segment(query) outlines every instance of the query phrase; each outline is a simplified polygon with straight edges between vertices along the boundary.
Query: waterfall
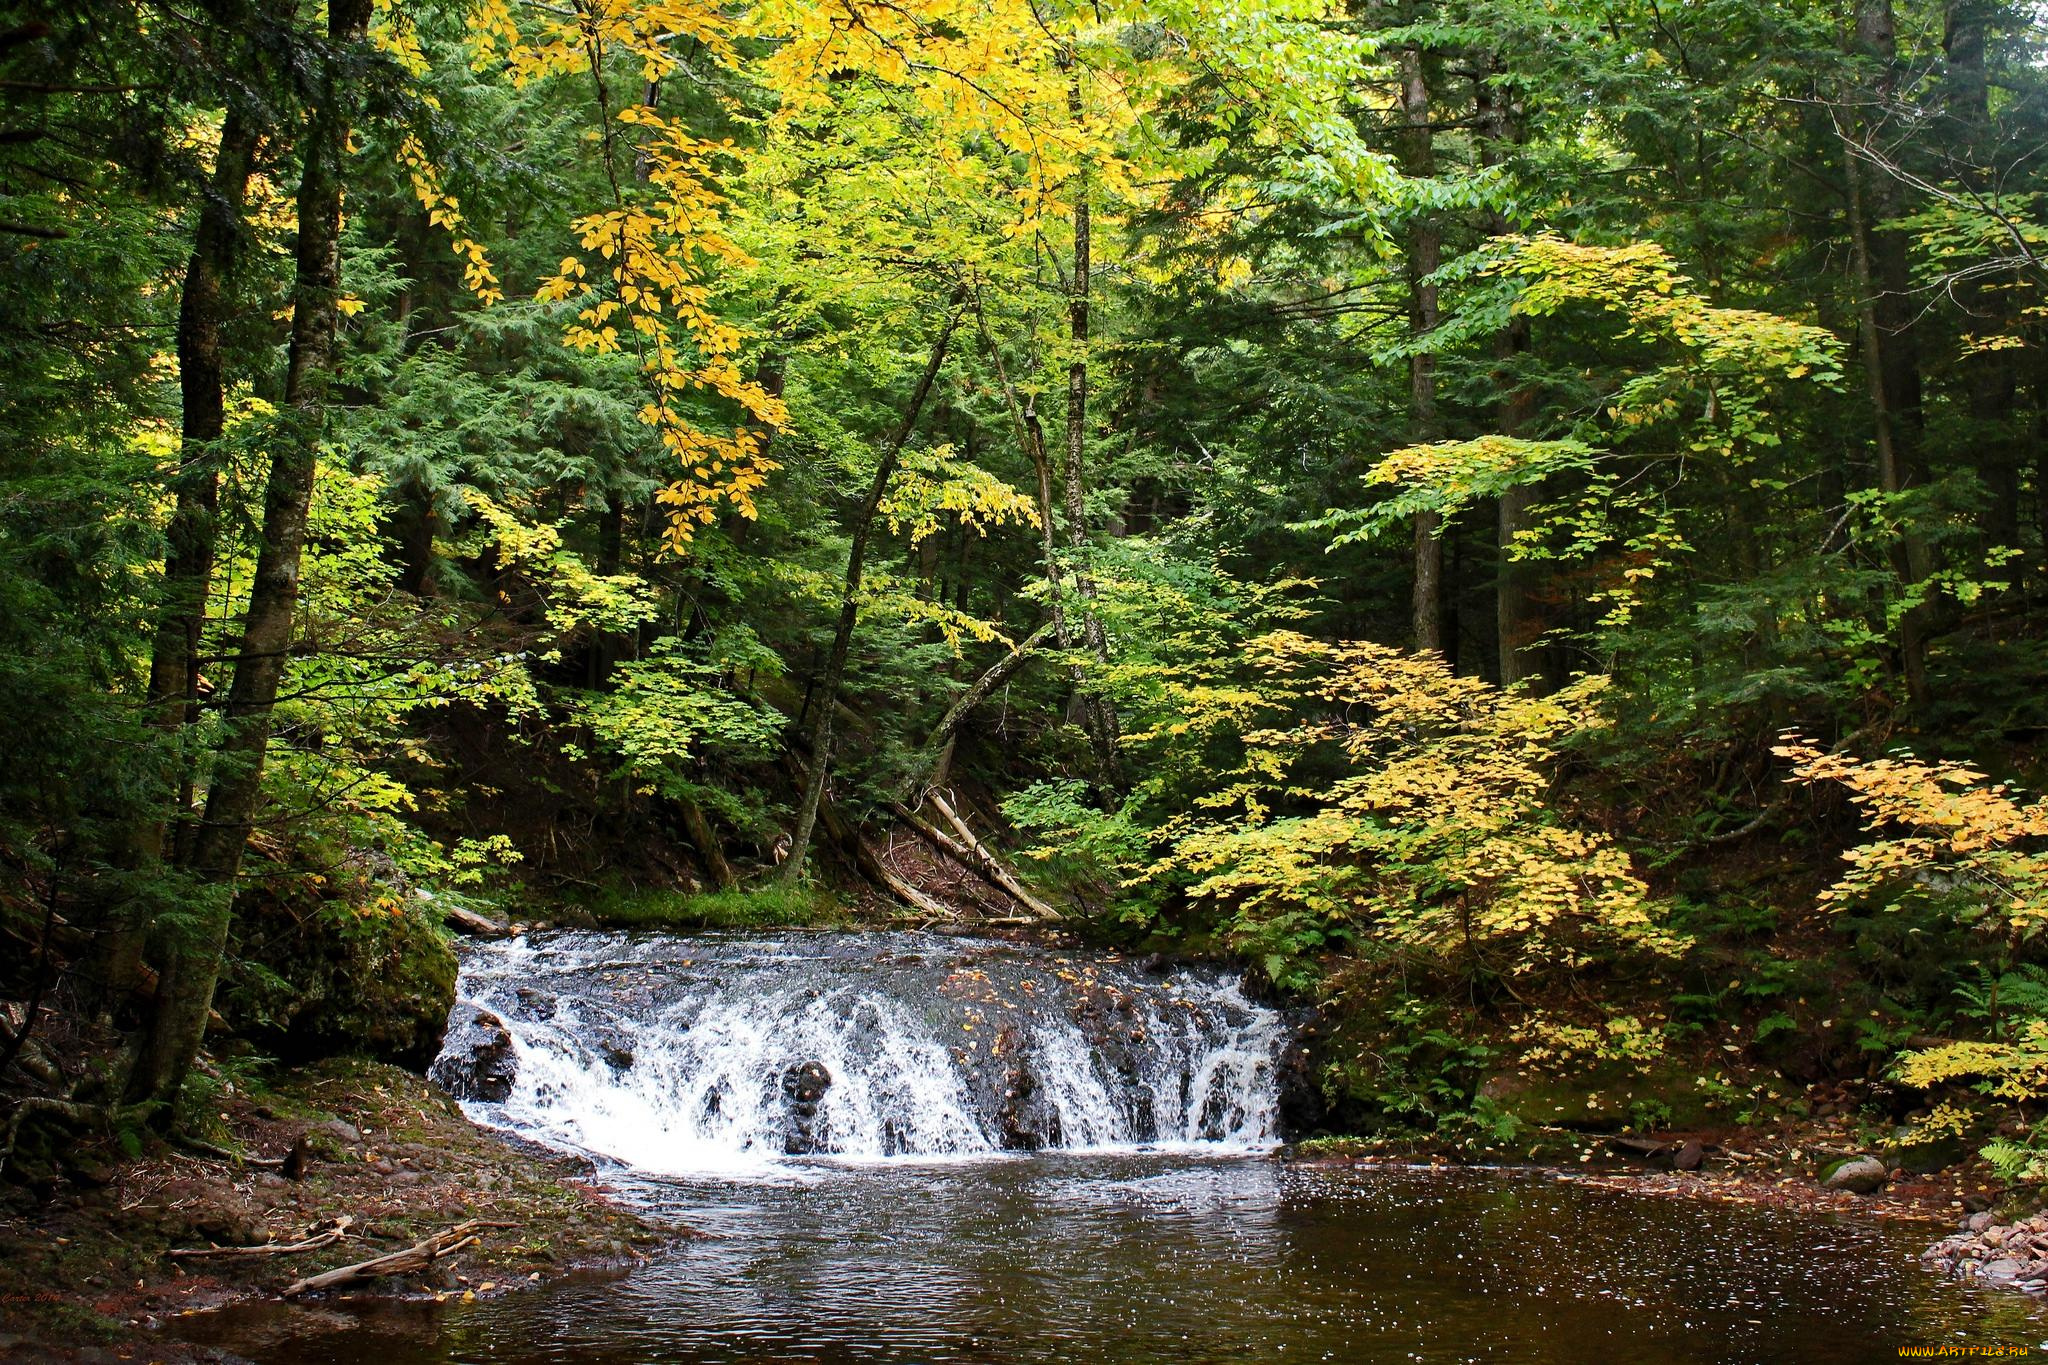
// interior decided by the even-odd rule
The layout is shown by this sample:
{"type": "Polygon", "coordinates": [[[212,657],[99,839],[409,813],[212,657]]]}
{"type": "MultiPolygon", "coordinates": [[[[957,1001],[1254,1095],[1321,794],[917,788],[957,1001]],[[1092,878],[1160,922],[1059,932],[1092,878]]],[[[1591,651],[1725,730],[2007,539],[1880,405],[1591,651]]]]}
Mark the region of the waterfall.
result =
{"type": "Polygon", "coordinates": [[[1180,964],[1148,970],[1112,956],[912,933],[662,936],[559,932],[466,948],[456,1015],[434,1072],[476,1118],[550,1145],[601,1155],[650,1173],[675,1174],[753,1167],[794,1156],[870,1159],[1169,1144],[1258,1147],[1275,1140],[1276,1062],[1286,1034],[1279,1015],[1248,1000],[1223,971],[1180,964]]]}

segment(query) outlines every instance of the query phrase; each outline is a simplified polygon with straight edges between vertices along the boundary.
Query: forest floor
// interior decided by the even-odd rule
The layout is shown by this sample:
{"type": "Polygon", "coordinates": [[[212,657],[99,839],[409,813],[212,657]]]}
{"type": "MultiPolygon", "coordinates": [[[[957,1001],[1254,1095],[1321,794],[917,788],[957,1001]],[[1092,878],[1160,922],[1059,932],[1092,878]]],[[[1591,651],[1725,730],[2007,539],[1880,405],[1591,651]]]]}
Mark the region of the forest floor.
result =
{"type": "Polygon", "coordinates": [[[580,1162],[513,1143],[470,1122],[437,1085],[393,1066],[334,1060],[284,1075],[268,1090],[219,1102],[225,1144],[252,1157],[283,1158],[305,1139],[299,1176],[170,1147],[130,1162],[110,1146],[101,1161],[73,1159],[73,1177],[34,1196],[12,1189],[0,1209],[0,1361],[214,1360],[214,1354],[163,1340],[153,1329],[169,1319],[249,1298],[273,1297],[302,1277],[402,1250],[466,1221],[479,1220],[478,1240],[420,1272],[368,1281],[342,1292],[436,1296],[513,1292],[583,1267],[629,1265],[686,1230],[655,1226],[611,1199],[580,1162]],[[352,1220],[342,1237],[310,1251],[173,1258],[171,1250],[292,1243],[316,1235],[344,1217],[352,1220]]]}

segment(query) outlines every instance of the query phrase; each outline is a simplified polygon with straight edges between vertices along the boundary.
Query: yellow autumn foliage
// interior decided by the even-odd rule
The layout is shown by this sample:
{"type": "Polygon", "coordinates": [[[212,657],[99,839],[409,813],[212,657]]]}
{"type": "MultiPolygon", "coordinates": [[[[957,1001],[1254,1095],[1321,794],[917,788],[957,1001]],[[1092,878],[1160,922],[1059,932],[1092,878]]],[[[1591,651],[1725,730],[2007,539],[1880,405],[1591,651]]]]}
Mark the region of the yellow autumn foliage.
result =
{"type": "Polygon", "coordinates": [[[2048,838],[2048,798],[2022,802],[2008,785],[1988,783],[1985,774],[1961,764],[1924,761],[1905,754],[1867,760],[1822,750],[1794,734],[1773,751],[1790,761],[1797,781],[1842,783],[1867,817],[1866,828],[1881,835],[1844,853],[1847,870],[1821,897],[1826,904],[1842,905],[1858,902],[1898,903],[1908,897],[1947,902],[1965,919],[2019,938],[2033,937],[2048,921],[2048,855],[2038,842],[2048,838]]]}
{"type": "Polygon", "coordinates": [[[1583,964],[1595,951],[1629,947],[1672,953],[1679,946],[1625,852],[1603,833],[1564,820],[1550,805],[1551,767],[1561,740],[1602,723],[1596,702],[1606,680],[1588,677],[1546,698],[1456,674],[1440,656],[1365,643],[1328,643],[1277,631],[1252,643],[1253,658],[1310,702],[1310,715],[1290,727],[1248,734],[1245,773],[1272,777],[1240,784],[1228,815],[1186,815],[1163,831],[1172,849],[1152,870],[1193,877],[1190,894],[1235,908],[1242,938],[1253,942],[1274,925],[1300,925],[1302,916],[1331,921],[1349,936],[1458,967],[1514,975],[1583,964]],[[1316,679],[1303,688],[1297,675],[1306,670],[1316,679]]]}

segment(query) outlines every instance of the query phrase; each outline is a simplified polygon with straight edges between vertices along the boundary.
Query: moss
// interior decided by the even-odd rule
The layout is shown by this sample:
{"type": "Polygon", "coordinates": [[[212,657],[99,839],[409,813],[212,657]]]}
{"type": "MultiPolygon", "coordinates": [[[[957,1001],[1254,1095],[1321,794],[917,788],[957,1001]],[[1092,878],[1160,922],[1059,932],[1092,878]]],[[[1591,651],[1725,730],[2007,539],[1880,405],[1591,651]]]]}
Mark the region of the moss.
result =
{"type": "Polygon", "coordinates": [[[726,929],[825,926],[843,925],[849,916],[831,892],[814,886],[788,887],[771,883],[690,894],[657,890],[608,893],[577,907],[591,922],[605,927],[659,929],[726,929]]]}
{"type": "Polygon", "coordinates": [[[359,907],[305,895],[266,903],[238,917],[232,964],[220,1001],[221,1013],[235,1034],[287,1061],[302,1061],[355,1052],[421,1071],[434,1058],[453,1003],[459,963],[445,933],[421,908],[390,903],[359,907]]]}

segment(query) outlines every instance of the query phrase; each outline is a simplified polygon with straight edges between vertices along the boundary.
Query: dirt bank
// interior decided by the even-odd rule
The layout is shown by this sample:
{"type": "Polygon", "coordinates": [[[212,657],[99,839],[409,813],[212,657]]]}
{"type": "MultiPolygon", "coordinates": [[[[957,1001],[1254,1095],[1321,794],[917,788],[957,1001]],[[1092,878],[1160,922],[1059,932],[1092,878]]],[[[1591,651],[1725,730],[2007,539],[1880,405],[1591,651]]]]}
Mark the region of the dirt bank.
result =
{"type": "Polygon", "coordinates": [[[250,1297],[274,1295],[302,1277],[401,1250],[468,1220],[478,1220],[477,1239],[425,1269],[334,1292],[425,1294],[499,1293],[531,1286],[575,1267],[631,1263],[683,1229],[656,1226],[612,1200],[581,1162],[514,1145],[470,1123],[438,1087],[396,1067],[337,1060],[287,1074],[262,1089],[239,1088],[219,1104],[227,1148],[278,1165],[245,1163],[173,1147],[126,1160],[113,1134],[85,1140],[100,1149],[75,1162],[65,1182],[35,1191],[6,1190],[0,1210],[0,1360],[205,1360],[213,1356],[162,1340],[152,1329],[169,1318],[250,1297]],[[345,1218],[346,1229],[315,1249],[278,1254],[171,1256],[171,1252],[318,1241],[345,1218]]]}

